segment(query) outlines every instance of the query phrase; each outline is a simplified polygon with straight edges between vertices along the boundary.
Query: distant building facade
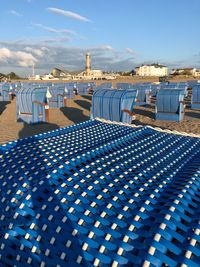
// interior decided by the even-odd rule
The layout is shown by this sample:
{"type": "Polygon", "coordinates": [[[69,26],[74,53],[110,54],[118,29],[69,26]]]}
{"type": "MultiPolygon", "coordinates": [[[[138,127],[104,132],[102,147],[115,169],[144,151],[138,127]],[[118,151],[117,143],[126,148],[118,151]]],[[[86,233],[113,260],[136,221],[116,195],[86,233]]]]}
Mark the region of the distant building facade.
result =
{"type": "Polygon", "coordinates": [[[166,66],[158,64],[151,64],[149,65],[143,65],[139,67],[136,67],[135,70],[135,74],[139,76],[159,76],[157,77],[163,76],[167,76],[168,74],[168,68],[166,66]]]}
{"type": "Polygon", "coordinates": [[[196,77],[200,77],[200,70],[195,68],[179,68],[177,69],[172,69],[171,74],[174,75],[183,75],[196,77]]]}

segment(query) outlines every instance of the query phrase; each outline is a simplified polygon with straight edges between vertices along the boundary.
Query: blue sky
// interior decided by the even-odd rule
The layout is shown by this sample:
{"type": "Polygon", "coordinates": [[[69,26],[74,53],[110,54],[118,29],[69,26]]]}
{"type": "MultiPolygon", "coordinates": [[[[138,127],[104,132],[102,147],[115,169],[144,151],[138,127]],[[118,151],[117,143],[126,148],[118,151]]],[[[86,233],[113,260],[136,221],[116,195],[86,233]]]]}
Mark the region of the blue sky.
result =
{"type": "Polygon", "coordinates": [[[96,69],[113,70],[130,70],[143,63],[157,63],[166,64],[169,68],[182,67],[200,67],[200,36],[199,32],[200,22],[200,0],[194,0],[126,0],[83,0],[1,0],[0,19],[1,30],[0,49],[0,72],[7,73],[11,70],[24,75],[30,74],[33,63],[37,73],[47,73],[54,67],[64,68],[68,70],[80,70],[84,68],[85,56],[86,52],[91,52],[92,67],[96,69]]]}

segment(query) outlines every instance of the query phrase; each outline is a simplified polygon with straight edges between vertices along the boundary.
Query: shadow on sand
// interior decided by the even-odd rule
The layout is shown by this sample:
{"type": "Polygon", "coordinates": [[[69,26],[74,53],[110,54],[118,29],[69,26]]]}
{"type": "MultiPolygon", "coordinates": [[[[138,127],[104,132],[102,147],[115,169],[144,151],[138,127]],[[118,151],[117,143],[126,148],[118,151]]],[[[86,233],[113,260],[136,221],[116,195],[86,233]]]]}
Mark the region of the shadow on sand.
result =
{"type": "Polygon", "coordinates": [[[148,117],[152,119],[155,119],[155,112],[146,110],[144,108],[142,109],[134,108],[134,110],[133,110],[136,114],[137,115],[141,115],[145,117],[148,117]]]}
{"type": "Polygon", "coordinates": [[[91,101],[92,99],[92,95],[83,95],[85,96],[81,96],[84,98],[91,101]]]}
{"type": "Polygon", "coordinates": [[[83,108],[87,110],[90,110],[91,104],[92,103],[87,102],[89,101],[79,100],[75,100],[74,102],[83,108]]]}
{"type": "Polygon", "coordinates": [[[187,112],[189,111],[185,112],[185,115],[190,117],[200,119],[200,110],[199,113],[198,113],[191,111],[187,112]]]}
{"type": "Polygon", "coordinates": [[[30,136],[36,135],[37,134],[42,133],[59,128],[59,126],[55,124],[47,123],[32,124],[28,124],[24,123],[24,127],[23,128],[19,133],[19,137],[20,139],[23,138],[30,136]]]}
{"type": "Polygon", "coordinates": [[[0,101],[0,116],[6,108],[6,105],[10,104],[12,102],[8,101],[0,101]]]}
{"type": "Polygon", "coordinates": [[[67,118],[75,123],[75,124],[78,123],[86,121],[90,119],[89,116],[83,114],[83,111],[77,108],[69,107],[65,107],[60,109],[67,118]]]}

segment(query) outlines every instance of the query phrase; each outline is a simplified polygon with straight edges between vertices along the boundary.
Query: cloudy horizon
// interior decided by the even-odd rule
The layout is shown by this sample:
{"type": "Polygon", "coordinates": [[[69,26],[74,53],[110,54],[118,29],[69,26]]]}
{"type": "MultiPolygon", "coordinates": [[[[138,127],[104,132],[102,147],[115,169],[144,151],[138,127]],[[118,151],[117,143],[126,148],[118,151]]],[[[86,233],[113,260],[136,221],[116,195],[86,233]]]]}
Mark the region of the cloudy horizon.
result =
{"type": "Polygon", "coordinates": [[[55,67],[71,71],[83,70],[85,67],[85,56],[88,51],[91,55],[91,64],[93,69],[101,69],[105,71],[129,71],[142,64],[156,63],[167,65],[170,69],[178,67],[194,67],[199,68],[200,64],[200,54],[198,44],[198,37],[196,33],[189,30],[200,21],[197,15],[200,4],[193,0],[193,4],[188,4],[186,0],[182,1],[182,6],[175,2],[172,10],[169,2],[165,7],[168,13],[163,13],[163,7],[158,0],[154,0],[155,4],[150,4],[145,0],[133,5],[132,0],[125,0],[123,4],[117,5],[111,16],[113,0],[108,3],[105,10],[105,4],[92,5],[90,0],[88,0],[83,3],[78,0],[76,5],[72,2],[59,4],[54,6],[52,0],[48,0],[42,3],[37,0],[26,0],[18,1],[10,0],[2,4],[0,20],[3,29],[0,44],[0,73],[8,73],[12,71],[22,76],[27,76],[32,74],[32,67],[35,66],[35,74],[41,74],[48,73],[55,67]],[[186,22],[184,16],[180,15],[187,9],[188,13],[193,11],[193,16],[186,22]],[[184,32],[174,24],[177,20],[184,32]],[[134,6],[134,17],[131,11],[134,6]],[[120,16],[123,12],[127,16],[120,16]]]}

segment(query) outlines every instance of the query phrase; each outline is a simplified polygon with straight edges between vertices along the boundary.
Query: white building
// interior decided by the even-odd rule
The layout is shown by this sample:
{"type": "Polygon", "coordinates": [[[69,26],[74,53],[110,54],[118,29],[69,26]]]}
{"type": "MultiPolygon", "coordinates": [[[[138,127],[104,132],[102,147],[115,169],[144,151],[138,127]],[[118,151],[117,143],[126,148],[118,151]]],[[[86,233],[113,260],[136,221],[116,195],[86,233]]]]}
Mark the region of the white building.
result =
{"type": "Polygon", "coordinates": [[[135,69],[136,75],[141,76],[156,76],[160,77],[163,76],[167,76],[168,74],[168,68],[165,66],[158,64],[152,64],[150,65],[143,65],[139,67],[136,67],[135,69]]]}
{"type": "Polygon", "coordinates": [[[200,70],[198,69],[194,69],[194,71],[193,76],[196,77],[200,77],[200,70]]]}

